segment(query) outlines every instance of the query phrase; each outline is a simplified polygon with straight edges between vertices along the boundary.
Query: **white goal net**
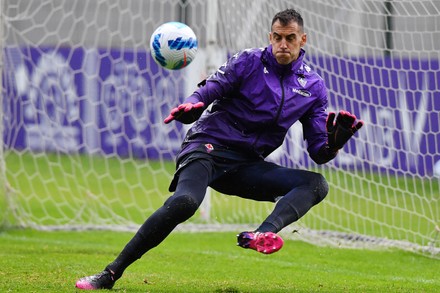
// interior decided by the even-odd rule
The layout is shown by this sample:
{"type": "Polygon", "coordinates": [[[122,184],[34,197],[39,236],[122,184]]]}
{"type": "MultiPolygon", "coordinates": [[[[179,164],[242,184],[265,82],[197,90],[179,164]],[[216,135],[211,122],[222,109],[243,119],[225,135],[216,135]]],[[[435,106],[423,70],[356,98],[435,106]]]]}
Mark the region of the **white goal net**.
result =
{"type": "MultiPolygon", "coordinates": [[[[324,174],[330,185],[329,196],[299,221],[282,231],[287,235],[315,243],[366,247],[395,246],[440,258],[440,50],[440,1],[323,0],[273,1],[247,0],[131,0],[54,0],[0,0],[1,127],[3,142],[0,152],[0,223],[2,227],[28,227],[38,229],[135,229],[169,197],[168,185],[174,171],[174,158],[187,128],[175,122],[165,126],[162,122],[170,110],[195,89],[198,82],[211,73],[231,55],[244,48],[266,46],[272,18],[275,13],[287,8],[299,9],[304,19],[308,42],[305,47],[307,63],[323,77],[329,90],[330,111],[349,110],[365,121],[365,125],[331,163],[318,167],[307,156],[299,124],[292,128],[284,145],[271,155],[270,160],[290,167],[313,169],[324,174]],[[150,57],[149,39],[155,28],[166,21],[180,21],[189,25],[198,36],[199,48],[195,61],[182,71],[169,71],[160,68],[150,57]]],[[[199,212],[179,229],[232,229],[239,233],[239,225],[251,230],[272,211],[273,204],[252,202],[210,191],[199,212]]]]}

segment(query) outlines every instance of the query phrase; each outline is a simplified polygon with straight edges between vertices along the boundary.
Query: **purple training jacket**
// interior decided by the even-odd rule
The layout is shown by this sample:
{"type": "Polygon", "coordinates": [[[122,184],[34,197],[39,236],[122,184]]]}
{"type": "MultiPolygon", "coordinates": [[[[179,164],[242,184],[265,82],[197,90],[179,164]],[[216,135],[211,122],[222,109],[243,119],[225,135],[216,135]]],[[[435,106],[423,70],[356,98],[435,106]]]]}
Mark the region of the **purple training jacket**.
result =
{"type": "Polygon", "coordinates": [[[326,88],[323,79],[302,61],[306,52],[301,48],[300,57],[289,65],[279,65],[272,53],[272,45],[265,48],[256,48],[243,50],[232,57],[207,79],[205,84],[188,97],[185,102],[204,102],[205,106],[211,105],[193,125],[187,134],[182,146],[180,156],[196,148],[201,144],[209,143],[226,147],[238,151],[265,158],[282,144],[288,130],[295,122],[300,121],[303,127],[304,138],[307,142],[309,155],[317,163],[324,163],[334,158],[336,154],[330,154],[325,147],[327,140],[327,132],[325,126],[327,115],[326,110],[328,102],[326,88]]]}

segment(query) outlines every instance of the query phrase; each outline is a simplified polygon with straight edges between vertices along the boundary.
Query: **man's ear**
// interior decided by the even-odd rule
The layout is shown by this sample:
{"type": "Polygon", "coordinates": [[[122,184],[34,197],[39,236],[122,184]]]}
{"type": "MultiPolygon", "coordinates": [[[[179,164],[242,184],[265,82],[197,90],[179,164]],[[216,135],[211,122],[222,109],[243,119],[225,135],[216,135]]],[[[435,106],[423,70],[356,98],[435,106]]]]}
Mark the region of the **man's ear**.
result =
{"type": "Polygon", "coordinates": [[[305,32],[301,37],[301,41],[300,46],[303,47],[307,42],[307,35],[305,32]]]}

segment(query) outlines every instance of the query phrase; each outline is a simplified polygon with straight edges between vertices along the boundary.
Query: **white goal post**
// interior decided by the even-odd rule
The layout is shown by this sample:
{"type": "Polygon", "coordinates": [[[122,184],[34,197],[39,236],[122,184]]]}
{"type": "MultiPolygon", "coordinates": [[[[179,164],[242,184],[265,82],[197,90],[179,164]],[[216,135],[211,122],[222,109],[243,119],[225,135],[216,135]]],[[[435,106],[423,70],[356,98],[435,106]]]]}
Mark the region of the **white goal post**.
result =
{"type": "MultiPolygon", "coordinates": [[[[0,0],[1,131],[3,142],[0,152],[0,228],[25,227],[44,230],[65,229],[93,229],[134,230],[169,197],[168,185],[174,171],[174,158],[187,128],[179,123],[162,124],[168,112],[196,88],[198,83],[240,49],[267,46],[272,16],[285,8],[295,8],[303,15],[308,41],[305,47],[307,63],[323,77],[329,90],[330,111],[349,110],[365,121],[365,125],[332,162],[322,166],[315,165],[307,155],[299,123],[292,128],[283,146],[270,156],[270,160],[290,167],[317,170],[327,178],[331,189],[327,198],[299,221],[282,231],[287,237],[322,244],[357,247],[393,246],[440,258],[440,55],[439,0],[407,0],[395,1],[373,0],[274,0],[270,1],[254,0],[131,0],[40,0],[0,0]],[[185,21],[198,36],[199,50],[192,64],[180,71],[167,71],[159,67],[150,56],[149,39],[155,28],[167,21],[185,21]]],[[[178,228],[182,230],[230,230],[253,229],[269,214],[274,204],[251,202],[211,191],[197,215],[178,228]]]]}

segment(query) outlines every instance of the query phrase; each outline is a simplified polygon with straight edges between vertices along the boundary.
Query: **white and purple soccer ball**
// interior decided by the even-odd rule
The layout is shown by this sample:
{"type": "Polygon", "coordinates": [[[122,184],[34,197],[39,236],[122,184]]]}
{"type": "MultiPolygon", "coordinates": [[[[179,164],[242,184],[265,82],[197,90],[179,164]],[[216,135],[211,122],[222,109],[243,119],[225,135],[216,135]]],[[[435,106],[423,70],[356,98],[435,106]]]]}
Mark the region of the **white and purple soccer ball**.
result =
{"type": "Polygon", "coordinates": [[[168,69],[175,70],[181,69],[189,65],[194,60],[198,48],[198,44],[196,36],[192,29],[188,26],[180,22],[167,22],[158,27],[153,33],[150,39],[150,48],[153,59],[161,66],[168,69]]]}

